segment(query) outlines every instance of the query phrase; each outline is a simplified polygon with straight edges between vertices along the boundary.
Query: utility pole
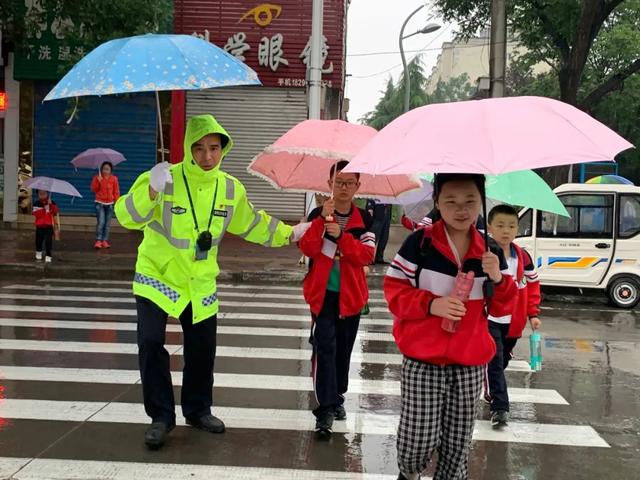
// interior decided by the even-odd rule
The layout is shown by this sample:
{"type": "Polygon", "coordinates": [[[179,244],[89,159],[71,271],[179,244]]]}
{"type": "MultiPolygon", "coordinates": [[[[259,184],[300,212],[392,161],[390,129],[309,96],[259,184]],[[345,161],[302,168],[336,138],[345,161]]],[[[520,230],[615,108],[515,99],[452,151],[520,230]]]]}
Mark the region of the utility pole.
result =
{"type": "Polygon", "coordinates": [[[323,40],[323,0],[313,0],[312,13],[312,22],[311,45],[309,68],[309,92],[308,119],[320,119],[321,107],[322,48],[323,40]]]}
{"type": "Polygon", "coordinates": [[[505,93],[506,61],[507,30],[506,19],[506,0],[492,0],[491,11],[491,27],[490,40],[491,44],[490,53],[490,98],[503,97],[505,93]]]}
{"type": "MultiPolygon", "coordinates": [[[[309,64],[308,87],[308,119],[321,119],[322,66],[323,26],[323,0],[313,0],[312,7],[312,20],[311,47],[309,64]]],[[[305,214],[308,215],[315,206],[315,194],[311,193],[307,193],[305,197],[305,214]]]]}

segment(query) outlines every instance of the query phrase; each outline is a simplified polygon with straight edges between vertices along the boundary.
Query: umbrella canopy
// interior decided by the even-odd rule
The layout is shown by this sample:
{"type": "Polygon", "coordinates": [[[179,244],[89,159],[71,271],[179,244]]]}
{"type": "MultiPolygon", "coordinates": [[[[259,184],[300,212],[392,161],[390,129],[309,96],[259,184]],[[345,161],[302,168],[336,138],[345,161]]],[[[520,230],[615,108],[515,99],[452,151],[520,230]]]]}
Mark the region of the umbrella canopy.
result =
{"type": "Polygon", "coordinates": [[[71,162],[76,168],[99,169],[104,162],[109,162],[114,166],[127,160],[121,153],[114,150],[106,148],[93,148],[85,151],[76,156],[71,162]]]}
{"type": "Polygon", "coordinates": [[[82,198],[82,196],[74,186],[68,182],[50,177],[39,176],[28,179],[24,182],[23,187],[26,188],[42,190],[54,193],[62,194],[82,198]]]}
{"type": "Polygon", "coordinates": [[[587,162],[612,160],[618,153],[634,146],[619,135],[581,110],[557,100],[539,97],[507,97],[430,105],[412,110],[396,119],[377,134],[353,159],[346,171],[378,175],[393,174],[416,174],[421,172],[446,173],[474,173],[496,175],[507,172],[587,162]]]}
{"type": "Polygon", "coordinates": [[[598,176],[590,179],[585,183],[590,184],[617,184],[630,185],[634,185],[632,181],[629,180],[624,177],[617,175],[601,175],[603,176],[598,176]]]}
{"type": "Polygon", "coordinates": [[[236,58],[218,47],[204,40],[188,35],[149,34],[112,40],[97,47],[76,64],[45,97],[45,101],[71,97],[139,92],[154,92],[168,90],[188,90],[240,85],[261,85],[256,72],[236,58]]]}
{"type": "MultiPolygon", "coordinates": [[[[370,127],[350,123],[339,120],[306,120],[295,126],[254,158],[247,171],[269,182],[277,189],[295,192],[312,192],[330,194],[329,178],[331,167],[339,161],[344,160],[349,161],[363,145],[377,134],[376,130],[370,127]]],[[[364,197],[396,197],[404,192],[421,188],[422,184],[416,177],[405,175],[383,175],[375,176],[363,174],[360,179],[362,183],[357,196],[364,197]]]]}
{"type": "MultiPolygon", "coordinates": [[[[567,217],[571,217],[565,207],[547,183],[541,177],[531,170],[524,170],[498,175],[491,175],[486,178],[486,196],[491,199],[511,205],[531,208],[567,217]]],[[[434,175],[424,173],[421,177],[432,182],[434,175]]]]}

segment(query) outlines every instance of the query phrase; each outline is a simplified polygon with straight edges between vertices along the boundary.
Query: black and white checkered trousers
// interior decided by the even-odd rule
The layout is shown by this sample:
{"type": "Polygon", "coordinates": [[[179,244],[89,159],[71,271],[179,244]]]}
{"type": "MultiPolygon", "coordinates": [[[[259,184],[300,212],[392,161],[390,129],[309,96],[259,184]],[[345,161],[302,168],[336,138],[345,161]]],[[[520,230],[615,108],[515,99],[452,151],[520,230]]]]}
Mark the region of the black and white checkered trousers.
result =
{"type": "Polygon", "coordinates": [[[478,403],[483,381],[484,366],[464,366],[456,365],[440,366],[416,361],[405,357],[402,364],[401,387],[402,408],[397,440],[398,462],[400,470],[405,474],[420,473],[426,469],[435,451],[438,450],[438,463],[433,480],[464,480],[468,478],[467,466],[478,403]]]}

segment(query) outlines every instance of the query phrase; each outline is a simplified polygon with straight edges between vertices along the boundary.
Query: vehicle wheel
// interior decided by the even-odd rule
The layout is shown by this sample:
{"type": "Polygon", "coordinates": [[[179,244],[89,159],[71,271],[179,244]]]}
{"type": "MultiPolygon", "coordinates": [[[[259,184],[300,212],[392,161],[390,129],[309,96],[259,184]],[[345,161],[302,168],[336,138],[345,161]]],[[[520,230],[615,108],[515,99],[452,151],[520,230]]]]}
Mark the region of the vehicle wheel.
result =
{"type": "Polygon", "coordinates": [[[629,309],[635,307],[640,300],[640,281],[637,277],[627,276],[622,276],[614,279],[608,287],[607,292],[609,298],[612,304],[617,307],[629,309]]]}

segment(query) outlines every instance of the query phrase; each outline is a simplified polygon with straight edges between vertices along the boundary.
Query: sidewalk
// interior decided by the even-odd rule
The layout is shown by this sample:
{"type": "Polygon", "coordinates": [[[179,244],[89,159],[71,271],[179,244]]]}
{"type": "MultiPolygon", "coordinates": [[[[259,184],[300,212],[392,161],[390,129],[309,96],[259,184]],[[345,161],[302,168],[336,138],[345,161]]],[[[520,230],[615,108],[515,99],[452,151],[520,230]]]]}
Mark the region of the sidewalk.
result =
{"type": "MultiPolygon", "coordinates": [[[[95,251],[93,245],[95,240],[92,232],[80,231],[63,231],[62,240],[54,242],[52,264],[35,261],[34,233],[32,229],[0,229],[0,278],[7,279],[18,276],[58,278],[71,277],[75,278],[128,280],[133,277],[138,245],[142,236],[140,232],[111,233],[112,249],[95,251]]],[[[301,283],[306,272],[306,266],[297,264],[300,258],[299,250],[293,246],[271,249],[249,243],[228,233],[224,238],[219,249],[220,281],[245,282],[278,282],[301,283]]],[[[387,258],[392,257],[399,247],[405,232],[394,227],[387,249],[387,258]]],[[[370,276],[371,285],[380,286],[386,269],[384,266],[375,266],[370,276]]]]}

